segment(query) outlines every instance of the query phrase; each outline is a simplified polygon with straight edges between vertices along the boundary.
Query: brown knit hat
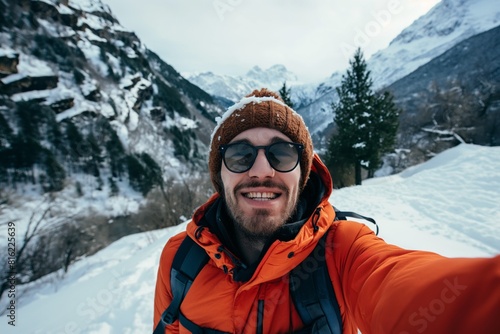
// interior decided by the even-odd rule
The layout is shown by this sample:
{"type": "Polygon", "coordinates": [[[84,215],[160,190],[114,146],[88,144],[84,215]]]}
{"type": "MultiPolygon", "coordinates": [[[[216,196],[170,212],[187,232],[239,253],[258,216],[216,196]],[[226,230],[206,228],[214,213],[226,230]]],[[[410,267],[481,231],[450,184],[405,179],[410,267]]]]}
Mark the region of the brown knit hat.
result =
{"type": "Polygon", "coordinates": [[[285,104],[281,98],[275,93],[264,88],[260,90],[255,90],[228,109],[222,117],[217,120],[217,125],[212,134],[208,165],[211,179],[215,189],[219,194],[223,194],[223,188],[220,175],[222,160],[219,150],[219,146],[227,144],[240,133],[251,128],[262,127],[275,129],[281,132],[290,138],[293,142],[303,144],[304,148],[300,163],[302,176],[301,180],[300,191],[304,188],[309,176],[313,155],[313,146],[310,134],[301,116],[285,104]]]}

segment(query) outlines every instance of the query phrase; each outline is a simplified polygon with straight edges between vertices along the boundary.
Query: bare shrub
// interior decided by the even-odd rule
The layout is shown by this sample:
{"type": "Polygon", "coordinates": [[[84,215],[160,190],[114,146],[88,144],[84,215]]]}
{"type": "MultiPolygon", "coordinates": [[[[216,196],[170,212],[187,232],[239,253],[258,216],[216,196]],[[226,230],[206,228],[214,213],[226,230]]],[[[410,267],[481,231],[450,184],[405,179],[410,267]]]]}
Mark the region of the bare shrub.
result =
{"type": "Polygon", "coordinates": [[[398,172],[405,168],[425,161],[445,150],[462,143],[471,143],[481,145],[493,145],[496,134],[495,126],[498,122],[494,115],[495,111],[494,105],[500,95],[498,85],[484,81],[479,87],[472,90],[464,83],[456,78],[440,85],[434,82],[430,84],[427,91],[419,93],[416,104],[411,108],[413,112],[405,113],[400,119],[400,127],[398,133],[398,147],[410,150],[405,156],[400,166],[395,166],[394,171],[398,172]]]}
{"type": "Polygon", "coordinates": [[[177,225],[181,223],[192,215],[195,209],[206,201],[212,192],[212,187],[207,176],[198,176],[186,180],[169,182],[162,188],[157,188],[149,193],[146,204],[142,206],[138,213],[131,217],[132,224],[142,231],[148,231],[177,225]]]}
{"type": "MultiPolygon", "coordinates": [[[[71,264],[84,256],[91,255],[122,237],[134,233],[150,231],[176,225],[189,218],[197,207],[206,201],[213,191],[208,176],[200,176],[181,181],[172,181],[150,192],[145,203],[138,212],[132,215],[112,218],[93,213],[83,217],[71,216],[57,217],[57,222],[53,222],[54,216],[50,203],[41,211],[39,207],[32,213],[25,233],[17,242],[16,263],[16,284],[25,284],[60,270],[66,272],[71,264]]],[[[9,285],[9,270],[5,268],[7,261],[2,266],[2,274],[0,278],[0,299],[9,285]]],[[[1,210],[4,200],[0,204],[1,210]]]]}
{"type": "MultiPolygon", "coordinates": [[[[50,205],[40,212],[38,207],[31,214],[26,231],[22,237],[17,240],[15,256],[15,280],[17,284],[26,284],[52,273],[62,269],[66,272],[71,264],[82,256],[91,254],[108,245],[111,241],[100,232],[107,229],[101,228],[107,224],[108,219],[104,217],[90,216],[86,218],[64,217],[59,217],[57,223],[47,224],[51,211],[50,205]]],[[[0,298],[2,297],[12,279],[12,271],[6,268],[7,261],[5,261],[0,279],[0,298]]]]}

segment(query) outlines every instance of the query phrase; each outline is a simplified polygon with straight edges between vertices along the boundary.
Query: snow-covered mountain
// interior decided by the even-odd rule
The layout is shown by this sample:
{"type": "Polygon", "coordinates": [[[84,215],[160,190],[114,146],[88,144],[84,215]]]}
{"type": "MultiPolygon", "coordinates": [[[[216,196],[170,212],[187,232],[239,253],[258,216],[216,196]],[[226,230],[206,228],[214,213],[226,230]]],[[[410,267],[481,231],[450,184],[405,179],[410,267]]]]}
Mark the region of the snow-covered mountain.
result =
{"type": "MultiPolygon", "coordinates": [[[[500,8],[495,0],[442,0],[427,13],[415,21],[395,38],[387,48],[379,51],[367,59],[367,65],[373,79],[374,89],[381,89],[402,78],[464,40],[500,25],[500,8]]],[[[297,111],[302,114],[306,122],[311,122],[310,127],[311,131],[316,134],[316,143],[320,144],[325,135],[324,130],[332,125],[334,115],[330,104],[338,99],[335,88],[340,85],[343,73],[336,72],[314,89],[309,86],[297,86],[292,88],[292,100],[297,102],[297,111]],[[303,89],[314,94],[303,99],[304,94],[299,92],[303,89]],[[321,122],[316,120],[321,117],[321,122]],[[313,124],[315,119],[317,124],[313,124]]]]}
{"type": "MultiPolygon", "coordinates": [[[[500,253],[500,175],[497,170],[500,163],[500,148],[469,145],[460,145],[441,154],[426,163],[389,177],[373,179],[361,186],[351,187],[333,191],[330,201],[342,210],[351,210],[374,218],[380,227],[380,237],[388,242],[405,248],[433,251],[449,257],[489,257],[500,253]]],[[[68,273],[58,272],[28,285],[18,286],[16,305],[16,328],[8,325],[5,312],[8,300],[1,300],[2,320],[0,326],[0,333],[34,333],[45,334],[74,332],[100,334],[124,333],[129,334],[153,332],[153,301],[156,276],[160,254],[165,243],[173,235],[185,229],[185,224],[161,230],[127,236],[94,255],[83,259],[69,268],[68,273]]]]}
{"type": "MultiPolygon", "coordinates": [[[[500,25],[500,8],[495,0],[442,0],[427,13],[415,21],[395,38],[387,48],[379,51],[366,60],[371,73],[375,89],[381,89],[408,75],[423,65],[434,59],[464,40],[500,25]]],[[[343,73],[335,72],[325,81],[318,83],[302,83],[290,81],[289,85],[292,89],[292,100],[297,110],[302,116],[313,134],[315,143],[318,149],[324,145],[328,130],[333,124],[334,115],[330,104],[338,99],[335,88],[340,85],[343,73]]],[[[219,91],[217,95],[224,93],[232,99],[236,96],[241,97],[241,91],[231,90],[235,86],[225,85],[226,91],[219,91]]],[[[211,93],[207,86],[202,82],[195,83],[211,93]]],[[[211,85],[219,84],[212,81],[211,85]]],[[[232,80],[226,76],[227,81],[232,80]]]]}
{"type": "Polygon", "coordinates": [[[375,88],[382,88],[409,74],[421,66],[440,55],[463,40],[500,25],[500,8],[495,0],[442,0],[427,13],[401,32],[391,43],[388,47],[374,54],[368,61],[368,66],[373,75],[375,88]]]}
{"type": "Polygon", "coordinates": [[[385,88],[394,95],[396,104],[403,110],[399,119],[398,146],[411,149],[405,157],[405,165],[410,166],[421,161],[422,155],[436,153],[457,144],[458,140],[481,145],[496,146],[500,145],[500,43],[500,25],[489,30],[473,36],[459,43],[406,76],[385,88]]]}
{"type": "Polygon", "coordinates": [[[32,174],[33,184],[41,184],[45,191],[57,191],[68,186],[76,187],[74,182],[80,173],[91,181],[88,189],[82,189],[84,193],[99,191],[109,192],[111,187],[118,191],[128,183],[138,189],[158,169],[164,178],[175,178],[194,169],[204,170],[210,133],[215,123],[214,119],[223,111],[223,107],[208,94],[182,77],[178,72],[145,46],[135,34],[121,26],[108,7],[99,0],[37,0],[25,1],[3,0],[0,4],[0,127],[0,153],[9,159],[0,159],[0,181],[12,186],[32,174]],[[28,144],[36,147],[31,160],[21,155],[22,150],[30,151],[28,144]],[[137,172],[134,180],[132,169],[137,172]]]}
{"type": "MultiPolygon", "coordinates": [[[[210,135],[216,118],[225,110],[213,97],[188,81],[144,45],[134,33],[121,26],[108,7],[99,0],[0,0],[0,226],[14,225],[17,233],[17,280],[24,283],[70,264],[85,254],[92,253],[124,235],[178,223],[183,210],[175,201],[186,187],[177,190],[175,182],[196,179],[196,174],[205,172],[210,135]],[[156,224],[154,217],[138,218],[138,223],[132,223],[131,216],[139,213],[141,206],[152,202],[153,195],[172,201],[167,208],[157,215],[162,223],[156,224]],[[70,245],[67,254],[58,247],[63,244],[70,245]]],[[[7,261],[0,265],[0,296],[4,295],[7,276],[7,261]]],[[[7,232],[0,235],[0,258],[7,254],[7,232]]]]}
{"type": "Polygon", "coordinates": [[[212,72],[194,73],[182,73],[188,80],[197,85],[210,94],[217,97],[222,97],[232,102],[236,102],[251,91],[263,87],[267,87],[276,91],[280,89],[285,81],[288,86],[297,84],[297,76],[285,68],[285,66],[277,64],[267,69],[262,69],[258,66],[255,66],[244,75],[238,76],[219,75],[212,72]]]}

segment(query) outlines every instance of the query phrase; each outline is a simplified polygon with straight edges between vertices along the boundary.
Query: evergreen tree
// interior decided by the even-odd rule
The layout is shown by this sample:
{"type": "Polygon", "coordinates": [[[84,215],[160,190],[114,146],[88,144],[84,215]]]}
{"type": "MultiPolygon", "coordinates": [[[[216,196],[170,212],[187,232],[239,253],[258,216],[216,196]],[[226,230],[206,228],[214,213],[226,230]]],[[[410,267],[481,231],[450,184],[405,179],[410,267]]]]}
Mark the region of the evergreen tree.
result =
{"type": "Polygon", "coordinates": [[[107,122],[107,135],[105,141],[105,145],[109,162],[110,169],[113,177],[120,177],[125,171],[124,163],[126,154],[123,146],[115,130],[107,122]]]}
{"type": "Polygon", "coordinates": [[[130,185],[136,190],[140,191],[145,197],[151,189],[156,185],[161,186],[163,181],[162,180],[161,168],[159,166],[147,153],[141,153],[140,155],[132,154],[127,156],[127,162],[130,185]]]}
{"type": "Polygon", "coordinates": [[[43,172],[40,173],[39,180],[42,187],[45,192],[50,192],[59,191],[64,188],[64,182],[66,177],[66,173],[64,169],[58,162],[55,158],[50,150],[43,148],[41,151],[42,160],[41,165],[43,172]]]}
{"type": "Polygon", "coordinates": [[[0,114],[0,183],[7,182],[8,178],[8,169],[11,163],[10,159],[12,154],[11,149],[12,142],[14,138],[14,133],[6,119],[1,112],[0,114]]]}
{"type": "Polygon", "coordinates": [[[336,89],[340,100],[332,105],[335,116],[336,134],[331,138],[326,159],[329,167],[339,165],[343,167],[354,166],[354,174],[355,184],[360,185],[362,180],[361,171],[362,167],[366,168],[371,176],[380,165],[382,156],[393,148],[398,123],[399,111],[394,105],[392,97],[389,93],[377,94],[372,91],[372,80],[362,53],[359,47],[355,53],[354,57],[350,62],[350,67],[342,77],[341,86],[336,89]]]}
{"type": "Polygon", "coordinates": [[[80,132],[73,122],[69,119],[70,120],[65,120],[66,126],[65,135],[66,133],[66,138],[69,148],[67,161],[70,166],[80,166],[80,160],[83,160],[83,154],[82,150],[84,143],[84,139],[80,132]]]}
{"type": "Polygon", "coordinates": [[[115,196],[119,194],[119,189],[117,184],[113,177],[110,176],[108,179],[108,181],[110,188],[110,196],[115,196]]]}
{"type": "Polygon", "coordinates": [[[286,80],[283,84],[282,88],[279,90],[279,94],[283,100],[285,104],[289,106],[291,108],[293,108],[293,103],[291,100],[291,90],[289,87],[287,90],[286,82],[286,80]]]}
{"type": "Polygon", "coordinates": [[[86,145],[88,150],[87,153],[88,153],[84,168],[84,172],[92,175],[99,179],[100,176],[100,168],[102,168],[104,159],[103,156],[102,147],[100,146],[100,142],[95,136],[93,132],[90,132],[86,139],[86,145]]]}
{"type": "Polygon", "coordinates": [[[393,150],[396,140],[396,135],[399,123],[399,116],[400,110],[398,110],[393,101],[393,96],[388,92],[384,92],[376,96],[375,96],[373,113],[369,131],[370,135],[370,148],[367,167],[369,177],[373,177],[375,170],[381,166],[383,154],[390,152],[393,150]]]}

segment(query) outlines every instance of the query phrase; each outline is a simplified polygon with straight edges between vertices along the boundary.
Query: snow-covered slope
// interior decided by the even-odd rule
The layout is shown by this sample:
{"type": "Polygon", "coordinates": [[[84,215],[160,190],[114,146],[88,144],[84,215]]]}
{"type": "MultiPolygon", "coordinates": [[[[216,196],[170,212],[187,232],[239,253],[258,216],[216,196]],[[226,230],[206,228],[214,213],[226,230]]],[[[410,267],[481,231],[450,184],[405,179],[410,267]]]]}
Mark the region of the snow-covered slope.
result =
{"type": "MultiPolygon", "coordinates": [[[[380,236],[388,242],[407,248],[434,251],[450,257],[475,257],[490,256],[500,253],[500,175],[500,147],[484,147],[464,144],[449,150],[422,164],[397,175],[372,180],[363,185],[334,191],[331,200],[339,209],[356,211],[376,219],[380,227],[380,236]]],[[[4,313],[0,326],[0,333],[27,333],[48,334],[56,333],[131,334],[152,332],[153,299],[158,261],[163,246],[170,237],[185,228],[185,223],[177,227],[125,237],[100,252],[73,265],[66,274],[53,275],[27,286],[18,286],[16,293],[16,328],[9,326],[4,313]]],[[[2,300],[1,309],[5,310],[6,300],[2,300]]]]}

